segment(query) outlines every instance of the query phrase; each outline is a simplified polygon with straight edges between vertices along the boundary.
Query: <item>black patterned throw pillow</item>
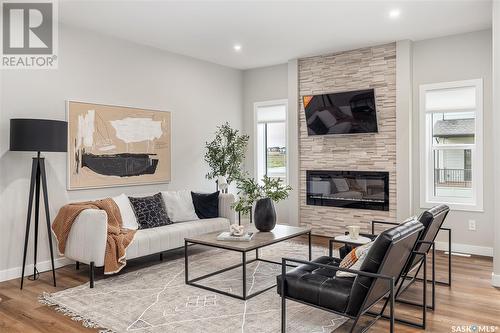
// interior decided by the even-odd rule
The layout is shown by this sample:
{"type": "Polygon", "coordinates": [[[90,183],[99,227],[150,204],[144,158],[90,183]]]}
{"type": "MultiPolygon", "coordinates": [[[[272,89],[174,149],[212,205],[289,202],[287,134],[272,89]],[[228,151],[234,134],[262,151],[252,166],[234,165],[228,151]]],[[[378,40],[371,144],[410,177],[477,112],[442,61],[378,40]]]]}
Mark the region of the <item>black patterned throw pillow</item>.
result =
{"type": "Polygon", "coordinates": [[[162,193],[158,193],[152,196],[133,198],[135,197],[129,197],[130,202],[132,206],[139,225],[139,229],[145,229],[157,227],[172,224],[166,212],[161,194],[162,193]]]}

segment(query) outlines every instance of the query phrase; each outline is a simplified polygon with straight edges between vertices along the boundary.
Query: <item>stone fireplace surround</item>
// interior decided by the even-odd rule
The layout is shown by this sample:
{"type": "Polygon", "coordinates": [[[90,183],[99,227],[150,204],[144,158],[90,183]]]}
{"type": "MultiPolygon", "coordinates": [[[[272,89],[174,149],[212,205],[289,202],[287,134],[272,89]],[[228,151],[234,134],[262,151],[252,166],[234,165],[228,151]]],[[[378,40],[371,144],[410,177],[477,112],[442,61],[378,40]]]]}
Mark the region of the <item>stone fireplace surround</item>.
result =
{"type": "Polygon", "coordinates": [[[381,220],[394,221],[396,216],[396,43],[389,44],[320,56],[298,59],[299,103],[299,151],[300,225],[311,227],[316,235],[334,236],[343,233],[347,225],[356,224],[361,226],[363,231],[368,231],[370,220],[381,220]],[[374,134],[315,136],[308,136],[302,96],[364,89],[375,88],[376,103],[379,131],[374,134]],[[307,205],[307,187],[306,174],[308,170],[359,171],[383,171],[389,173],[389,206],[387,211],[307,205]]]}

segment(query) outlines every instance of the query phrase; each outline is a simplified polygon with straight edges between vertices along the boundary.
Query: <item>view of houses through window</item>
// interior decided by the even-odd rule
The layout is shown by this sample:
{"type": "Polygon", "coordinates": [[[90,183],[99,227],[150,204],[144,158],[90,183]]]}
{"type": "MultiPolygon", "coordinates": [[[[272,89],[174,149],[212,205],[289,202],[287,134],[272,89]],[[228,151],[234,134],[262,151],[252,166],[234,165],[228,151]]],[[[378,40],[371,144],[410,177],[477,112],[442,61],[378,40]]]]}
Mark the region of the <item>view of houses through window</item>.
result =
{"type": "Polygon", "coordinates": [[[460,113],[435,113],[432,115],[433,123],[433,146],[436,148],[443,147],[443,149],[434,149],[434,192],[435,196],[456,197],[472,197],[472,147],[463,147],[463,145],[474,145],[475,121],[473,112],[462,112],[460,113]]]}
{"type": "Polygon", "coordinates": [[[425,164],[421,171],[424,186],[423,201],[428,203],[442,202],[479,208],[482,204],[482,169],[482,80],[469,80],[467,81],[431,84],[421,86],[421,99],[422,125],[425,135],[421,147],[425,164]]]}
{"type": "Polygon", "coordinates": [[[286,182],[287,180],[287,146],[286,148],[287,137],[286,130],[287,126],[286,121],[287,105],[286,101],[270,101],[272,102],[255,103],[256,121],[256,148],[257,178],[260,182],[264,175],[273,178],[279,178],[286,182]]]}

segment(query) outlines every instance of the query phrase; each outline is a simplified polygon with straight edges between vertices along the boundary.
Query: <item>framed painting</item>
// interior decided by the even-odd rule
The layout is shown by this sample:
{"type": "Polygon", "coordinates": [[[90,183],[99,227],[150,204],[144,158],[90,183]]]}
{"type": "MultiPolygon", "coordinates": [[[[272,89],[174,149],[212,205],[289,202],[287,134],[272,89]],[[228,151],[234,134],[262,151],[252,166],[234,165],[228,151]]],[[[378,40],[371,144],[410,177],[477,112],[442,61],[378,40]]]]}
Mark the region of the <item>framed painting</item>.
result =
{"type": "Polygon", "coordinates": [[[152,184],[169,182],[171,178],[171,112],[119,106],[97,104],[73,101],[67,101],[68,136],[68,175],[67,186],[69,190],[108,187],[152,184]]]}

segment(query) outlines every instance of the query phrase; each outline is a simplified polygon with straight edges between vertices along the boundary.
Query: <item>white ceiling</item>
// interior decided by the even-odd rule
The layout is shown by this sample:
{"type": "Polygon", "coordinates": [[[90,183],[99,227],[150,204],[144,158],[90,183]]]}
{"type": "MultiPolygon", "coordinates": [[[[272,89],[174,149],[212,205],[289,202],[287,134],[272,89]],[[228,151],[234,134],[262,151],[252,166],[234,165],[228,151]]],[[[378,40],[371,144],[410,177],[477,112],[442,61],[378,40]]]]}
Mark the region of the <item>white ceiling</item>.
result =
{"type": "Polygon", "coordinates": [[[402,1],[243,1],[81,1],[60,0],[59,5],[60,18],[62,22],[139,43],[181,54],[240,69],[252,68],[282,63],[294,58],[352,49],[405,39],[418,40],[489,28],[491,24],[491,2],[482,0],[402,1]],[[402,12],[398,19],[389,19],[389,11],[396,8],[402,12]],[[232,46],[237,43],[242,45],[241,53],[235,52],[232,46]]]}

